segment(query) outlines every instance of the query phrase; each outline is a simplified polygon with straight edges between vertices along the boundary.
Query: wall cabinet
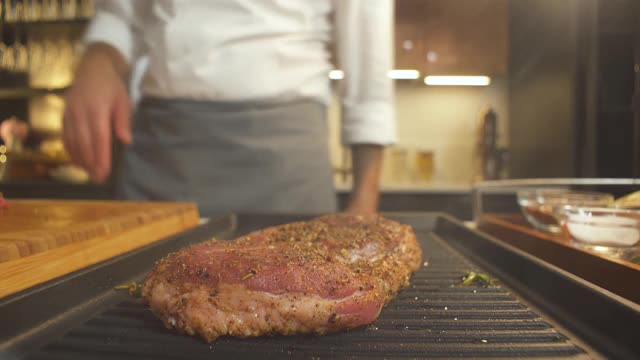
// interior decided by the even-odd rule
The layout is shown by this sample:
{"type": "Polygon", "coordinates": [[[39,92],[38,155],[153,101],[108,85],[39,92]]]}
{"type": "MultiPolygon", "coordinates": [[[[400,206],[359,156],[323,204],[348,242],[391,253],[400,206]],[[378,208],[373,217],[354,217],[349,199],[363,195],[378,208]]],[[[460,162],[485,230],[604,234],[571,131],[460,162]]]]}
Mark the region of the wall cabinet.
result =
{"type": "Polygon", "coordinates": [[[396,68],[416,69],[427,75],[504,75],[507,70],[508,16],[508,0],[485,0],[463,1],[437,0],[396,0],[396,31],[395,36],[396,58],[396,68]]]}

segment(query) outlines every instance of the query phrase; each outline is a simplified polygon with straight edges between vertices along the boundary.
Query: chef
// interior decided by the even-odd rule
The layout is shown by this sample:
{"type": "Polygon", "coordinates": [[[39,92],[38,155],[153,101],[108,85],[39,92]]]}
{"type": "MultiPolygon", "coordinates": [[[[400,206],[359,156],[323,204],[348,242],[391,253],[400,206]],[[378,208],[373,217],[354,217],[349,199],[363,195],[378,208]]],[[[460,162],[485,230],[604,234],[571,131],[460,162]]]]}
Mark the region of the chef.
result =
{"type": "Polygon", "coordinates": [[[87,170],[94,181],[105,181],[111,170],[112,135],[126,145],[115,172],[116,192],[121,198],[145,200],[185,200],[197,202],[205,213],[228,211],[292,213],[323,213],[336,211],[336,199],[329,156],[326,114],[331,95],[328,73],[331,69],[329,47],[334,42],[338,55],[338,65],[344,74],[340,92],[342,108],[342,142],[352,149],[354,184],[346,211],[361,213],[376,212],[383,146],[395,142],[393,86],[387,75],[392,66],[393,0],[137,0],[96,0],[96,13],[85,35],[87,49],[78,65],[75,81],[67,95],[64,119],[64,141],[73,161],[87,170]],[[126,85],[134,62],[142,57],[148,58],[149,64],[141,85],[142,98],[133,115],[126,85]]]}

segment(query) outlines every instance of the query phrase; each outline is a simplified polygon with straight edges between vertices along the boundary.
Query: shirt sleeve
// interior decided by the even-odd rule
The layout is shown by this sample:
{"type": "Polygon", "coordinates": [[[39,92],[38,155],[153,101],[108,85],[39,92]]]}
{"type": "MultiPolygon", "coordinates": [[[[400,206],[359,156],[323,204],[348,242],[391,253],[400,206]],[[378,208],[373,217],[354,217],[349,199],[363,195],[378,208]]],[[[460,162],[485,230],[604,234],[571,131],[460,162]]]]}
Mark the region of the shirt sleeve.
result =
{"type": "Polygon", "coordinates": [[[387,145],[396,142],[396,134],[393,80],[389,78],[388,73],[393,67],[394,49],[393,44],[394,0],[334,0],[336,45],[338,52],[338,65],[344,72],[344,78],[342,82],[342,143],[347,144],[374,144],[387,145]]]}
{"type": "Polygon", "coordinates": [[[136,55],[136,44],[138,43],[134,29],[133,22],[135,10],[134,1],[128,0],[95,0],[95,14],[87,29],[84,39],[87,44],[102,42],[110,45],[117,49],[129,64],[136,55]]]}

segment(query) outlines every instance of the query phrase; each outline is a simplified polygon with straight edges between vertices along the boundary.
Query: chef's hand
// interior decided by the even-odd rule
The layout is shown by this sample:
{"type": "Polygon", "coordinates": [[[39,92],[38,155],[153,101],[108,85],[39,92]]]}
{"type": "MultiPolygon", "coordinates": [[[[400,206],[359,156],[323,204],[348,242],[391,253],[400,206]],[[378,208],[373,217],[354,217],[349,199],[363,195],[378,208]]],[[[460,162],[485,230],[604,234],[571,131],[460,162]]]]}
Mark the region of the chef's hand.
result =
{"type": "Polygon", "coordinates": [[[378,209],[379,193],[379,184],[382,165],[383,151],[383,147],[378,145],[354,145],[351,147],[352,155],[354,183],[352,192],[345,212],[359,214],[372,214],[376,213],[378,209]]]}
{"type": "Polygon", "coordinates": [[[96,182],[103,182],[109,175],[111,169],[112,129],[114,130],[117,138],[125,144],[131,144],[130,116],[131,107],[125,83],[128,67],[125,60],[116,49],[106,44],[97,43],[90,46],[78,66],[74,83],[66,95],[66,105],[63,124],[63,136],[65,145],[73,163],[87,170],[92,180],[96,182]]]}
{"type": "Polygon", "coordinates": [[[25,122],[21,121],[14,117],[12,117],[2,121],[0,124],[0,138],[7,146],[11,150],[19,150],[21,144],[25,141],[29,134],[29,126],[25,122]]]}

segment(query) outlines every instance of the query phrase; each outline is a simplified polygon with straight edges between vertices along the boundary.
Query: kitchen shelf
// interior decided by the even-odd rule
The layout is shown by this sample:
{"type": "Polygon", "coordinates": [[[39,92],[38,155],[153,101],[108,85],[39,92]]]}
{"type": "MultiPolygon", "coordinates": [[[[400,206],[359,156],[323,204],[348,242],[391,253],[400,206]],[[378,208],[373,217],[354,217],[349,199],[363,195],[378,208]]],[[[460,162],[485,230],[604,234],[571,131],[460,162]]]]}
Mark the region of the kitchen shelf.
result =
{"type": "MultiPolygon", "coordinates": [[[[398,194],[429,194],[434,193],[438,194],[443,193],[470,194],[472,189],[472,184],[468,183],[445,183],[434,182],[430,183],[413,183],[389,185],[383,185],[379,188],[381,193],[398,194]]],[[[349,193],[352,189],[351,184],[340,183],[335,185],[336,191],[340,193],[349,193]]]]}
{"type": "Polygon", "coordinates": [[[0,99],[18,99],[36,96],[48,95],[51,94],[62,95],[70,87],[56,88],[40,88],[18,87],[13,88],[0,88],[0,99]]]}
{"type": "Polygon", "coordinates": [[[73,19],[68,19],[46,20],[28,21],[24,21],[12,22],[2,21],[1,25],[12,26],[38,26],[43,25],[41,26],[61,24],[76,25],[86,25],[92,18],[75,18],[73,19]]]}

